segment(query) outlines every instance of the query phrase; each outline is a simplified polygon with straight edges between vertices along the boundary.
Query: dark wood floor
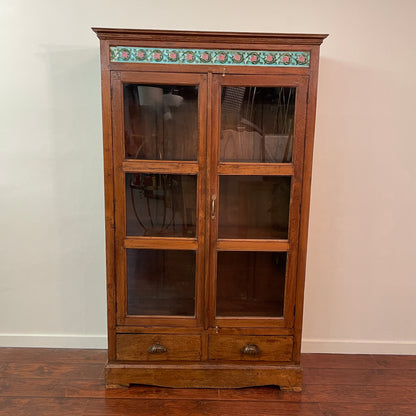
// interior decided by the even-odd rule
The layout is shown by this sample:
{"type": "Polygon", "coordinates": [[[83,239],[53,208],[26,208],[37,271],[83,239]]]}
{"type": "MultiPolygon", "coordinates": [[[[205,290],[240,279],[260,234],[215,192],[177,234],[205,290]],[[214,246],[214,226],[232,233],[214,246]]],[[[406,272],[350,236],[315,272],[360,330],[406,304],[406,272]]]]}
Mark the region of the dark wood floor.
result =
{"type": "Polygon", "coordinates": [[[106,358],[106,351],[102,350],[12,348],[0,348],[0,415],[25,416],[52,415],[56,416],[75,415],[114,415],[118,416],[131,415],[171,416],[204,415],[277,415],[281,416],[290,415],[345,415],[416,416],[416,356],[356,355],[305,354],[301,357],[304,368],[304,389],[302,393],[283,392],[271,387],[225,390],[221,389],[172,389],[144,386],[108,390],[104,389],[103,368],[106,358]]]}

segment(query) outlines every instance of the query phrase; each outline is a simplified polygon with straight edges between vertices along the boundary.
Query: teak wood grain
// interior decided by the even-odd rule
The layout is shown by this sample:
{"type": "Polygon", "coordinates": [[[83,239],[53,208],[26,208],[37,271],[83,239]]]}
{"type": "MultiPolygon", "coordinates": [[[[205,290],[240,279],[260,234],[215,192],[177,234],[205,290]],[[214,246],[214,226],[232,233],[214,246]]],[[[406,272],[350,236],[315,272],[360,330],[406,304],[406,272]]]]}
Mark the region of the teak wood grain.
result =
{"type": "Polygon", "coordinates": [[[121,40],[130,40],[135,43],[139,39],[144,41],[149,40],[156,42],[176,42],[188,44],[194,42],[195,46],[203,42],[212,43],[225,42],[232,45],[240,42],[244,45],[255,45],[260,49],[257,44],[274,45],[285,45],[292,46],[297,44],[304,45],[313,44],[319,46],[328,35],[326,34],[292,34],[282,33],[278,34],[270,33],[240,32],[187,31],[171,30],[128,29],[106,28],[98,28],[96,27],[91,29],[96,33],[100,40],[107,40],[112,41],[116,44],[121,40]]]}
{"type": "MultiPolygon", "coordinates": [[[[238,387],[266,384],[278,384],[282,389],[300,391],[302,382],[300,358],[306,254],[319,53],[319,47],[326,35],[130,30],[93,28],[101,42],[102,99],[103,111],[106,229],[108,327],[108,363],[106,367],[106,382],[109,387],[139,383],[176,387],[238,387]],[[226,88],[241,87],[257,89],[280,87],[295,90],[293,125],[287,135],[292,141],[291,159],[284,163],[264,161],[266,129],[263,135],[263,161],[228,161],[221,149],[222,125],[222,96],[226,88]],[[181,65],[177,64],[110,62],[110,46],[231,50],[301,51],[310,53],[310,66],[261,67],[240,65],[181,65]],[[232,202],[227,209],[246,222],[246,230],[239,230],[231,224],[224,233],[219,218],[227,200],[225,180],[260,177],[271,190],[270,181],[283,178],[290,192],[287,227],[268,235],[261,221],[251,224],[249,209],[258,214],[257,206],[264,203],[264,197],[247,202],[247,212],[239,213],[238,203],[232,202]],[[141,119],[155,109],[141,102],[135,86],[160,88],[164,94],[171,87],[197,92],[197,114],[194,123],[179,122],[181,150],[172,160],[160,151],[157,156],[148,157],[141,143],[145,143],[147,131],[154,131],[155,140],[159,143],[158,130],[170,126],[168,113],[163,114],[163,122],[157,118],[147,124],[141,119]],[[164,230],[148,232],[135,211],[138,222],[143,226],[143,234],[127,234],[127,210],[136,209],[132,202],[127,203],[126,185],[133,191],[133,178],[152,182],[166,176],[180,184],[184,175],[192,175],[196,180],[195,194],[196,208],[185,203],[185,193],[191,188],[169,189],[173,196],[168,200],[166,188],[163,195],[152,192],[155,185],[143,185],[137,197],[145,202],[152,227],[151,203],[163,200],[165,222],[167,209],[171,209],[174,232],[162,234],[164,230]],[[272,283],[264,265],[256,269],[256,259],[267,259],[268,253],[274,253],[274,260],[284,257],[285,269],[276,274],[283,283],[275,285],[282,294],[278,313],[250,315],[245,303],[230,291],[244,284],[240,274],[225,268],[228,281],[222,286],[217,281],[225,277],[218,265],[219,253],[250,255],[250,279],[245,280],[247,295],[255,306],[264,303],[272,283]],[[194,252],[194,308],[190,314],[167,315],[158,310],[158,303],[173,299],[177,305],[186,305],[186,280],[181,280],[180,261],[149,267],[144,283],[137,278],[134,292],[128,276],[143,265],[127,265],[127,254],[136,250],[167,253],[194,252]],[[240,340],[258,339],[261,356],[241,356],[240,340]],[[161,298],[142,298],[143,284],[148,288],[165,284],[168,289],[161,298]],[[159,339],[168,344],[166,355],[148,356],[149,342],[159,339]],[[174,212],[179,212],[179,220],[189,227],[180,233],[176,227],[174,212]],[[176,283],[164,280],[170,274],[163,269],[166,265],[174,269],[176,283]],[[147,309],[128,309],[137,299],[145,304],[147,309]],[[222,311],[234,308],[239,311],[231,316],[220,316],[222,311]],[[217,287],[224,287],[228,297],[218,297],[217,287]],[[256,279],[262,279],[261,289],[256,289],[256,279]],[[192,227],[186,222],[194,215],[195,221],[192,227]]],[[[239,205],[244,200],[240,189],[239,205]]],[[[282,203],[273,209],[281,210],[282,203]]]]}
{"type": "Polygon", "coordinates": [[[115,239],[114,194],[113,171],[113,151],[112,128],[111,89],[111,74],[109,70],[109,57],[108,53],[109,43],[106,41],[102,41],[100,47],[101,71],[102,109],[103,144],[104,179],[105,197],[105,221],[106,243],[107,301],[107,317],[108,339],[108,356],[109,360],[115,359],[115,355],[116,293],[115,268],[115,239]]]}
{"type": "Polygon", "coordinates": [[[147,361],[182,360],[198,361],[200,358],[201,343],[199,335],[194,335],[140,334],[118,334],[116,337],[117,360],[147,361]],[[150,348],[155,345],[165,348],[160,352],[151,353],[150,348]]]}
{"type": "Polygon", "coordinates": [[[273,336],[244,336],[210,335],[208,347],[209,349],[209,358],[213,360],[268,361],[291,361],[292,356],[293,342],[292,337],[273,336]],[[248,355],[244,353],[244,348],[249,345],[257,348],[256,353],[248,355]]]}

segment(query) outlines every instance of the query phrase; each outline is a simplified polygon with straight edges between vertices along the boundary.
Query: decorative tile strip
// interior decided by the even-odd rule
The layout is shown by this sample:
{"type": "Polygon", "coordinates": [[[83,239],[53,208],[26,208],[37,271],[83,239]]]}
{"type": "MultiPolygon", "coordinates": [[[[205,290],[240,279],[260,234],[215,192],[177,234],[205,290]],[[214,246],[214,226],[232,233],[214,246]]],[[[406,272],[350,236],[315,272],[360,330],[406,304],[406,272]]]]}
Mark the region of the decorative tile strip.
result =
{"type": "Polygon", "coordinates": [[[154,63],[173,64],[220,65],[261,66],[267,66],[282,67],[286,66],[299,67],[309,67],[310,61],[310,52],[294,51],[275,51],[221,50],[199,49],[175,49],[115,46],[110,48],[110,62],[154,63]]]}

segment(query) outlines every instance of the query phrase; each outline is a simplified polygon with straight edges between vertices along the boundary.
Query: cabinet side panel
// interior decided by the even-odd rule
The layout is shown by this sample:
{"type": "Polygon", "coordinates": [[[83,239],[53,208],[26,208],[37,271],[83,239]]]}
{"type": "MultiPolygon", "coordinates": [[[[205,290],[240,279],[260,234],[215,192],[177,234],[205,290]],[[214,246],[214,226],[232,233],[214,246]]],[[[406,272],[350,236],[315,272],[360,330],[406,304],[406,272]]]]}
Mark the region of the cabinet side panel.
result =
{"type": "Polygon", "coordinates": [[[308,98],[306,120],[306,130],[305,139],[303,177],[302,188],[302,199],[300,223],[299,245],[298,266],[297,271],[296,304],[293,360],[298,364],[300,360],[301,344],[303,313],[303,306],[307,248],[309,216],[313,151],[315,123],[315,118],[317,95],[317,87],[319,60],[319,46],[313,46],[311,52],[311,68],[308,93],[308,98]]]}
{"type": "Polygon", "coordinates": [[[109,41],[101,41],[100,45],[101,63],[102,112],[103,134],[103,148],[104,170],[105,192],[105,218],[106,240],[106,260],[107,282],[107,306],[108,310],[107,315],[108,341],[108,360],[115,360],[115,292],[114,249],[114,206],[113,202],[114,198],[113,179],[112,135],[111,108],[111,86],[110,81],[109,58],[108,52],[109,48],[109,41]]]}
{"type": "Polygon", "coordinates": [[[207,119],[208,85],[207,76],[203,76],[199,85],[199,110],[199,135],[198,176],[197,202],[198,224],[198,240],[197,267],[196,286],[197,290],[196,297],[196,314],[199,326],[205,327],[205,316],[206,303],[204,294],[205,292],[205,258],[204,254],[205,250],[206,226],[206,203],[205,199],[206,179],[207,172],[206,171],[207,157],[206,153],[207,141],[207,119]]]}

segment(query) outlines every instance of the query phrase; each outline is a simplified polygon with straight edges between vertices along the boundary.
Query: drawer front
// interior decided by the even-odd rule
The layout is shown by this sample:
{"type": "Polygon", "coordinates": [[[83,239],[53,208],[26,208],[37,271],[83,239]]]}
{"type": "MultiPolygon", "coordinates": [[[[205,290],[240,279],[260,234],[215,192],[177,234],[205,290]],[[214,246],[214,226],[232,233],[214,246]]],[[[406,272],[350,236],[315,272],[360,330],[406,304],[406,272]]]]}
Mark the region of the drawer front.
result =
{"type": "Polygon", "coordinates": [[[209,359],[214,360],[239,360],[262,361],[290,361],[292,358],[293,342],[293,337],[285,336],[257,336],[209,335],[209,359]]]}
{"type": "Polygon", "coordinates": [[[201,341],[199,335],[175,335],[165,334],[161,335],[157,334],[118,334],[116,337],[116,356],[117,360],[152,361],[179,360],[193,360],[200,361],[201,341]]]}

